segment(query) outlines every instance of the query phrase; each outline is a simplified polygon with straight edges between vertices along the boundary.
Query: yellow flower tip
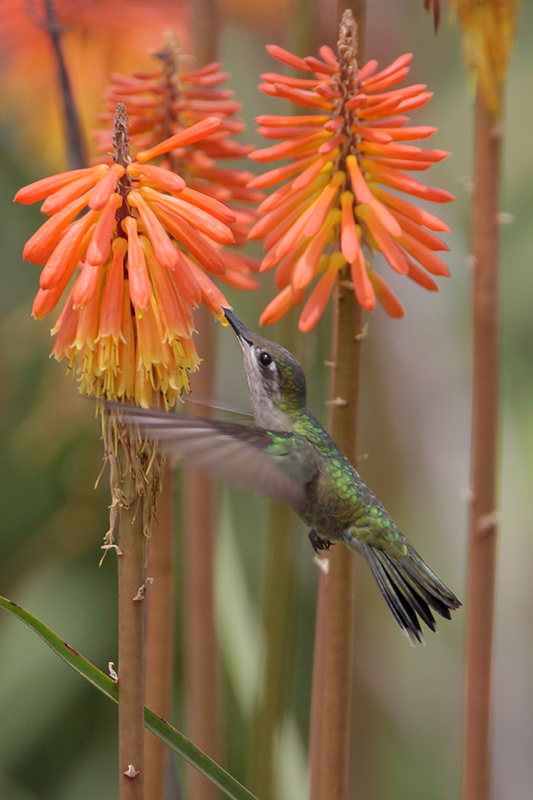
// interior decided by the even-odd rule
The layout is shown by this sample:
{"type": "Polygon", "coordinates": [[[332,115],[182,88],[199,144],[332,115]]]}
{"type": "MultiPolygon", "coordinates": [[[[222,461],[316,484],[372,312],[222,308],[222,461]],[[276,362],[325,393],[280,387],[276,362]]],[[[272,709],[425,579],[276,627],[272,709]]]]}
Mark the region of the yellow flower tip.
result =
{"type": "Polygon", "coordinates": [[[40,320],[44,318],[55,307],[58,298],[54,297],[52,291],[46,291],[40,288],[36,296],[33,304],[31,313],[34,318],[40,320]]]}
{"type": "Polygon", "coordinates": [[[196,280],[201,294],[201,301],[211,313],[216,316],[223,314],[223,309],[229,307],[229,303],[222,291],[217,287],[209,277],[194,261],[183,253],[183,260],[189,268],[193,276],[196,280]]]}

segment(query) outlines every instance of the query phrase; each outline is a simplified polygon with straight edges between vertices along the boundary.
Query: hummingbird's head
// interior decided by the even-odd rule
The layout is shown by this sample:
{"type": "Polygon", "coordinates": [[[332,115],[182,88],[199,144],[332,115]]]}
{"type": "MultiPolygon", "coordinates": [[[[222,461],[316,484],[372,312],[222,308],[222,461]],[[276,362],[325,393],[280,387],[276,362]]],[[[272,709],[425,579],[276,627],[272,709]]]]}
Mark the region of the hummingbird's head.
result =
{"type": "Polygon", "coordinates": [[[271,429],[292,431],[293,427],[293,415],[306,407],[306,383],[304,371],[294,356],[287,350],[279,345],[261,337],[246,327],[230,309],[224,309],[225,316],[235,332],[243,353],[244,363],[251,404],[256,424],[271,429]]]}

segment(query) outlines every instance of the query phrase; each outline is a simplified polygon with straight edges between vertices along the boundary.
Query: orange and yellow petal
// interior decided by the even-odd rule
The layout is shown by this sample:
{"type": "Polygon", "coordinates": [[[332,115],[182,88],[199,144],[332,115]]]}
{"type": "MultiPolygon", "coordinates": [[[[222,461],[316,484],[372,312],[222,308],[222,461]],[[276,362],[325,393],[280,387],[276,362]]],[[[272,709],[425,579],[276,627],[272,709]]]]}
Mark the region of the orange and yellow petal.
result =
{"type": "Polygon", "coordinates": [[[326,307],[338,275],[338,268],[334,265],[326,270],[317,283],[310,295],[302,311],[298,325],[299,329],[303,332],[307,332],[311,330],[316,326],[326,307]]]}
{"type": "Polygon", "coordinates": [[[303,59],[275,46],[267,49],[281,62],[305,72],[305,78],[266,73],[260,88],[268,95],[289,99],[303,107],[316,109],[316,114],[307,112],[300,117],[262,116],[257,119],[265,138],[282,140],[273,145],[250,153],[253,159],[266,164],[283,157],[290,162],[253,179],[252,185],[269,187],[282,183],[258,208],[262,215],[249,232],[250,238],[263,238],[266,252],[260,270],[276,267],[276,287],[283,289],[264,313],[267,321],[277,318],[298,301],[317,273],[326,269],[311,293],[302,318],[304,328],[314,325],[322,312],[324,300],[332,284],[331,252],[337,248],[349,268],[358,302],[367,310],[373,309],[380,293],[387,312],[400,316],[400,303],[378,275],[373,284],[362,248],[380,251],[393,269],[431,290],[435,281],[423,271],[443,275],[449,271],[435,252],[447,247],[431,230],[446,231],[449,227],[433,215],[385,190],[384,186],[434,202],[446,202],[454,198],[449,192],[423,184],[403,171],[423,171],[449,155],[446,151],[425,149],[405,142],[429,137],[436,129],[429,126],[409,126],[407,113],[426,104],[432,95],[424,84],[399,87],[409,71],[412,54],[404,54],[380,72],[374,60],[359,69],[342,61],[356,50],[348,41],[337,57],[329,47],[320,49],[320,58],[307,57],[303,59]],[[322,227],[333,211],[339,213],[326,235],[322,227]],[[343,75],[352,71],[354,83],[343,83],[343,75]]]}
{"type": "Polygon", "coordinates": [[[148,308],[152,295],[152,291],[144,253],[140,244],[137,223],[135,219],[131,217],[127,217],[122,221],[122,225],[126,232],[128,242],[127,259],[128,277],[131,301],[137,313],[140,312],[140,314],[148,308]]]}
{"type": "Polygon", "coordinates": [[[115,227],[115,219],[117,210],[123,205],[123,198],[117,193],[113,193],[110,197],[105,207],[98,218],[90,244],[87,250],[87,260],[90,264],[95,265],[101,264],[107,259],[111,245],[111,241],[115,227]]]}

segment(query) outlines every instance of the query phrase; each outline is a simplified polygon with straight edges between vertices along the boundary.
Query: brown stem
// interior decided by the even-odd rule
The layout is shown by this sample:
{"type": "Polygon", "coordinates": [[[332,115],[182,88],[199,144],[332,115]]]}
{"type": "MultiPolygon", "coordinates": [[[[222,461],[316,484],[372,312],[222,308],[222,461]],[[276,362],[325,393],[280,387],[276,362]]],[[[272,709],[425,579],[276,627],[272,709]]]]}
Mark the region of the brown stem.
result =
{"type": "MultiPolygon", "coordinates": [[[[315,674],[313,685],[312,728],[311,735],[311,800],[347,800],[348,790],[350,727],[353,662],[354,589],[354,554],[339,546],[332,549],[329,559],[329,574],[320,577],[315,654],[315,674]]],[[[356,440],[361,344],[361,326],[362,312],[351,290],[341,286],[337,292],[332,345],[332,373],[330,387],[330,409],[328,425],[331,434],[353,463],[356,464],[356,440]]]]}
{"type": "Polygon", "coordinates": [[[217,0],[195,0],[192,6],[194,38],[195,44],[195,54],[199,64],[204,65],[215,60],[217,56],[219,24],[219,13],[217,0]]]}
{"type": "Polygon", "coordinates": [[[119,683],[119,754],[120,800],[144,800],[144,643],[145,541],[142,510],[139,506],[142,500],[135,501],[134,479],[127,474],[123,479],[122,490],[125,495],[119,515],[119,547],[121,552],[118,561],[119,603],[118,665],[119,683]]]}
{"type": "MultiPolygon", "coordinates": [[[[174,583],[173,491],[174,469],[168,462],[164,469],[161,492],[157,507],[157,515],[152,524],[152,536],[148,545],[148,575],[151,580],[147,593],[146,636],[146,705],[168,720],[171,711],[173,656],[175,624],[174,583]]],[[[148,800],[166,800],[168,747],[161,740],[150,732],[145,731],[145,754],[146,796],[148,800]]]]}
{"type": "Polygon", "coordinates": [[[499,235],[498,208],[502,134],[501,119],[489,110],[481,92],[477,94],[475,114],[476,125],[475,136],[474,192],[472,203],[473,309],[473,376],[470,528],[467,609],[466,699],[463,797],[467,800],[488,800],[490,793],[490,702],[497,529],[496,510],[496,483],[498,436],[499,367],[498,362],[499,339],[498,304],[498,245],[499,235]]]}
{"type": "MultiPolygon", "coordinates": [[[[187,694],[188,737],[212,758],[217,758],[219,747],[217,673],[217,646],[214,622],[214,592],[213,581],[214,559],[215,497],[213,483],[203,474],[188,467],[184,472],[185,534],[184,546],[185,638],[185,666],[187,694]]],[[[202,307],[197,313],[196,321],[199,332],[197,339],[198,352],[204,359],[201,368],[191,381],[192,390],[204,398],[212,396],[214,379],[214,328],[212,316],[202,307]]],[[[212,800],[219,795],[216,787],[195,769],[189,769],[190,796],[197,800],[212,800]]],[[[191,402],[192,413],[198,410],[191,402]]],[[[206,416],[206,408],[202,407],[201,414],[206,416]]]]}
{"type": "MultiPolygon", "coordinates": [[[[347,800],[349,783],[351,704],[352,697],[355,602],[354,590],[355,554],[337,545],[329,554],[329,575],[320,574],[314,654],[310,746],[311,800],[347,800]]],[[[333,365],[330,384],[328,427],[331,434],[353,464],[357,463],[356,445],[362,334],[362,310],[356,300],[352,290],[343,286],[341,281],[335,296],[331,359],[333,365]]],[[[359,64],[365,63],[366,0],[353,0],[342,6],[351,9],[357,25],[358,52],[357,59],[359,64]]]]}

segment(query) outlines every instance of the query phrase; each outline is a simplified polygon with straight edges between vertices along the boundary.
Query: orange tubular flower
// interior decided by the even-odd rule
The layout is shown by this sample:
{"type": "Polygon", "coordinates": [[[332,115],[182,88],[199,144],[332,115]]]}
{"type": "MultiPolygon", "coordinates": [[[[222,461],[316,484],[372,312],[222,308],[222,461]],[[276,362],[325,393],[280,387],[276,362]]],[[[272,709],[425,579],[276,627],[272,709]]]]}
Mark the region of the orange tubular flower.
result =
{"type": "MultiPolygon", "coordinates": [[[[144,178],[147,184],[152,177],[156,185],[172,193],[172,183],[168,184],[160,173],[166,171],[170,182],[176,178],[175,172],[186,177],[187,186],[180,198],[218,219],[230,228],[233,234],[232,242],[238,247],[244,245],[250,225],[256,221],[256,213],[240,203],[258,203],[263,197],[262,192],[247,186],[253,176],[251,172],[220,167],[219,160],[246,157],[253,147],[240,144],[233,137],[244,130],[244,122],[233,117],[240,109],[240,104],[233,99],[233,92],[220,86],[228,79],[228,73],[221,71],[219,63],[213,63],[196,70],[184,70],[182,64],[188,58],[182,55],[172,34],[168,34],[165,45],[157,54],[161,67],[150,72],[134,72],[129,76],[115,73],[106,94],[106,111],[98,116],[100,121],[112,123],[116,101],[123,101],[130,121],[129,129],[132,145],[146,151],[137,155],[137,170],[147,160],[160,154],[160,142],[169,142],[177,135],[178,143],[171,148],[165,147],[161,167],[144,168],[144,178]],[[213,117],[219,118],[219,127],[189,142],[183,136],[193,126],[195,130],[213,117]],[[220,203],[226,204],[233,212],[228,219],[228,209],[220,203]]],[[[259,284],[250,274],[259,270],[259,263],[254,259],[224,248],[220,252],[225,269],[221,271],[220,278],[229,285],[249,291],[258,288],[259,284]]],[[[110,149],[110,134],[107,129],[95,132],[100,152],[107,153],[110,149]]],[[[215,240],[220,244],[227,245],[228,241],[215,240]]]]}
{"type": "MultiPolygon", "coordinates": [[[[186,192],[184,179],[165,170],[143,163],[152,155],[147,151],[131,162],[124,105],[118,104],[114,138],[115,154],[113,166],[100,165],[46,178],[21,189],[14,200],[26,204],[44,200],[42,211],[51,215],[25,246],[24,258],[44,266],[41,276],[41,287],[34,301],[33,315],[41,319],[55,307],[78,267],[79,271],[65,305],[52,332],[58,334],[52,354],[59,360],[66,358],[79,378],[82,390],[98,397],[132,400],[144,406],[157,405],[159,395],[169,408],[188,386],[187,372],[196,369],[199,362],[192,339],[193,329],[192,309],[203,302],[216,317],[223,318],[222,307],[229,304],[200,267],[221,272],[225,269],[216,248],[219,241],[231,242],[234,236],[226,224],[235,218],[223,204],[195,191],[193,198],[186,192]]],[[[213,133],[222,125],[220,118],[207,118],[158,146],[157,152],[162,154],[213,133]]]]}
{"type": "Polygon", "coordinates": [[[448,268],[434,252],[449,249],[432,231],[445,232],[450,228],[435,216],[396,195],[396,190],[439,203],[454,199],[449,192],[427,186],[400,170],[422,171],[450,154],[440,150],[426,150],[403,142],[428,138],[436,129],[427,126],[409,127],[406,113],[423,105],[432,97],[423,84],[394,89],[408,74],[411,54],[402,56],[379,73],[375,60],[358,69],[356,62],[356,27],[350,12],[344,13],[337,55],[328,47],[320,48],[320,58],[300,58],[273,44],[267,48],[271,55],[283,64],[307,73],[307,78],[295,78],[273,73],[264,74],[261,89],[268,95],[285,98],[311,111],[299,117],[259,116],[260,131],[266,138],[286,140],[249,154],[252,159],[265,164],[284,157],[292,160],[253,179],[249,186],[262,189],[288,180],[258,207],[264,216],[250,229],[250,238],[265,238],[266,255],[260,270],[277,267],[276,286],[282,291],[264,310],[260,324],[272,324],[303,299],[305,290],[318,275],[319,279],[303,310],[298,327],[305,332],[316,326],[340,273],[349,267],[356,297],[364,310],[374,310],[376,296],[390,316],[404,316],[403,308],[382,277],[366,263],[362,247],[380,252],[396,272],[405,275],[430,291],[438,288],[431,275],[449,275],[448,268]]]}

